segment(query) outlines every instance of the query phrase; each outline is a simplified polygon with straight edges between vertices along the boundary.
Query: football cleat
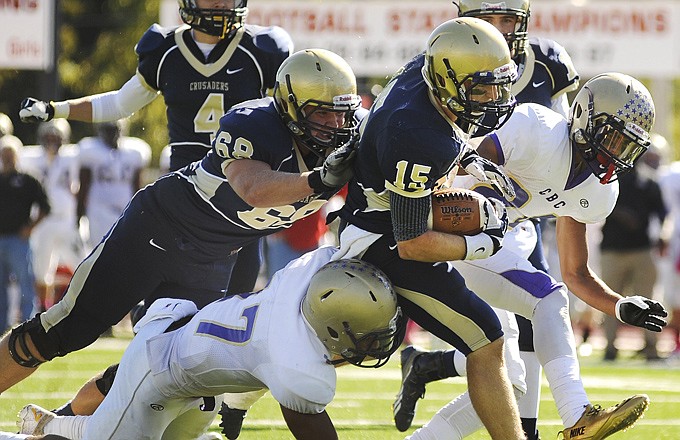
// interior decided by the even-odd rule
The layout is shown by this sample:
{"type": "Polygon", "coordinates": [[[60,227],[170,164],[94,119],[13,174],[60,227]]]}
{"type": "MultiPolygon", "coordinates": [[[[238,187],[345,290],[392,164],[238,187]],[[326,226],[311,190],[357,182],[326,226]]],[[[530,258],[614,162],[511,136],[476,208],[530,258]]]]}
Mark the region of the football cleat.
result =
{"type": "Polygon", "coordinates": [[[408,430],[414,418],[417,400],[425,396],[425,380],[418,375],[414,368],[414,362],[420,354],[427,353],[412,346],[407,346],[400,354],[402,378],[401,387],[392,406],[395,425],[400,432],[408,430]]]}
{"type": "Polygon", "coordinates": [[[45,426],[56,416],[56,414],[37,405],[32,404],[28,404],[21,409],[18,415],[17,425],[20,434],[36,435],[43,435],[45,426]]]}
{"type": "Polygon", "coordinates": [[[575,425],[560,432],[564,440],[598,440],[606,438],[615,433],[631,427],[643,414],[649,405],[649,399],[647,395],[641,394],[626,399],[620,403],[609,408],[603,409],[598,405],[590,405],[586,406],[584,413],[575,425]]]}
{"type": "Polygon", "coordinates": [[[219,413],[222,420],[219,425],[222,429],[222,431],[229,440],[235,440],[239,437],[242,427],[243,421],[247,414],[247,410],[232,408],[223,403],[219,413]]]}

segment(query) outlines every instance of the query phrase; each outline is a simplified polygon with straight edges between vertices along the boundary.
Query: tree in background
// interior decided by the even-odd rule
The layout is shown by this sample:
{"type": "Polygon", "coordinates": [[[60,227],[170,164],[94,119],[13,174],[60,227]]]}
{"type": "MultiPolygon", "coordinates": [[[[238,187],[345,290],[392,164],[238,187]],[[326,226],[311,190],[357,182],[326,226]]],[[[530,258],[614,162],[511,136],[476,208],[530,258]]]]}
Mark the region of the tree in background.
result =
{"type": "MultiPolygon", "coordinates": [[[[130,0],[106,0],[94,2],[86,0],[55,0],[61,11],[61,24],[58,31],[57,60],[58,87],[53,95],[43,96],[44,82],[49,80],[49,76],[43,72],[36,71],[0,70],[0,111],[9,115],[14,122],[15,134],[26,144],[36,143],[36,125],[20,123],[17,114],[22,97],[30,95],[40,99],[63,100],[117,89],[128,80],[135,71],[138,62],[133,47],[149,26],[159,20],[160,0],[141,2],[130,0]]],[[[152,146],[155,161],[168,139],[166,126],[165,107],[162,99],[158,99],[131,117],[130,135],[142,138],[152,146]]],[[[72,122],[74,141],[93,134],[92,126],[86,123],[72,122]]]]}

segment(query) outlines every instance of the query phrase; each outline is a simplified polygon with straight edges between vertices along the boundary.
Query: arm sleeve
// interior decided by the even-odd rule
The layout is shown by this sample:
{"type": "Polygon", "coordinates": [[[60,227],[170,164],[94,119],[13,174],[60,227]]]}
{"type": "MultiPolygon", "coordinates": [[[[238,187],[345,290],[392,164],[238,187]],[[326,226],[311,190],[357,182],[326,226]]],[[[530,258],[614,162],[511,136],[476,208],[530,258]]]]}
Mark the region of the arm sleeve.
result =
{"type": "Polygon", "coordinates": [[[429,196],[417,198],[413,198],[405,197],[390,191],[390,209],[393,227],[394,236],[396,241],[404,241],[413,239],[425,233],[428,229],[428,219],[431,209],[431,199],[429,196]]]}
{"type": "Polygon", "coordinates": [[[137,74],[135,75],[118,90],[97,95],[95,95],[91,98],[92,108],[92,122],[96,123],[100,122],[115,121],[128,116],[152,102],[158,96],[158,92],[144,85],[137,74]]]}

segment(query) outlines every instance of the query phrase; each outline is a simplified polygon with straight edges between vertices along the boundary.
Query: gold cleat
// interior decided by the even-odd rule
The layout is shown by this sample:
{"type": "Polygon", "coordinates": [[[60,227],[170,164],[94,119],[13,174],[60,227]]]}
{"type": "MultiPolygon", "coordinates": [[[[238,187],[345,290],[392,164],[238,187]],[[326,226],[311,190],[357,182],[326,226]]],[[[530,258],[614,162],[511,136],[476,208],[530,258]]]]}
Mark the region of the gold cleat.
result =
{"type": "Polygon", "coordinates": [[[603,409],[598,405],[587,405],[584,413],[575,425],[560,432],[564,440],[598,440],[606,438],[615,433],[633,426],[636,421],[640,418],[649,406],[649,399],[647,395],[641,394],[626,399],[620,403],[609,408],[603,409]]]}

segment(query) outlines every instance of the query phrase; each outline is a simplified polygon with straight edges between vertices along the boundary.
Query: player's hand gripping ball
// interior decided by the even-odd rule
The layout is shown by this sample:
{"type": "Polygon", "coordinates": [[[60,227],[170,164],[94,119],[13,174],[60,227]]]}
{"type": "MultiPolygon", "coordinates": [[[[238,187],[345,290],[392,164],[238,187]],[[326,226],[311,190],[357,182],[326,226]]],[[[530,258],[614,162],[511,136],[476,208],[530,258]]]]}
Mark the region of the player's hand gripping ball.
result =
{"type": "Polygon", "coordinates": [[[484,196],[477,192],[471,190],[459,188],[452,188],[450,189],[438,190],[432,193],[432,229],[436,231],[460,235],[475,235],[482,232],[487,221],[485,206],[488,201],[484,196]]]}

